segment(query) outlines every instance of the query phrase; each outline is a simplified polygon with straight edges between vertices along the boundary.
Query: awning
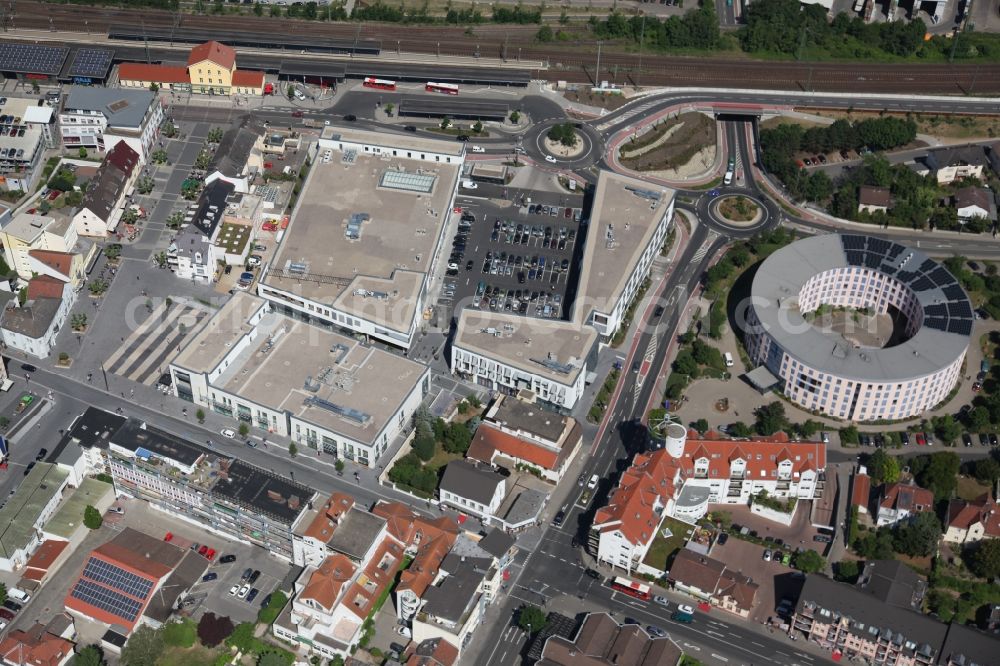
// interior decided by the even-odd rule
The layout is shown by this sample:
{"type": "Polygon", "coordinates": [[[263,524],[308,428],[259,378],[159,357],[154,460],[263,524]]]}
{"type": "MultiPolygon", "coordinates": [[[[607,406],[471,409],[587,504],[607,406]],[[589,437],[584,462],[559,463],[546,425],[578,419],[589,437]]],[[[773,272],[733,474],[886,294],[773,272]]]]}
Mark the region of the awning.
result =
{"type": "Polygon", "coordinates": [[[746,380],[756,389],[761,393],[765,393],[778,385],[780,380],[776,377],[764,366],[760,366],[745,374],[746,380]]]}

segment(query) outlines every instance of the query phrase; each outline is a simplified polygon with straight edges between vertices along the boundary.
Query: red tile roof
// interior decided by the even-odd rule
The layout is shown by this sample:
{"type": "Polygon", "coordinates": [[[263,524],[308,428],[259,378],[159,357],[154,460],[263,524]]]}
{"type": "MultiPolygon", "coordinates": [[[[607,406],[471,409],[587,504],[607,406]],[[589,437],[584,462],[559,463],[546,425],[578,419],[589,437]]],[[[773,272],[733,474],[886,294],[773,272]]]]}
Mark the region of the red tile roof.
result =
{"type": "Polygon", "coordinates": [[[445,639],[438,637],[425,640],[418,644],[409,658],[406,662],[406,666],[453,666],[458,660],[458,649],[445,639]]]}
{"type": "Polygon", "coordinates": [[[449,534],[454,538],[460,531],[457,523],[452,518],[445,516],[433,519],[428,519],[415,513],[402,503],[381,501],[372,508],[371,513],[385,519],[387,523],[387,532],[408,548],[420,545],[442,534],[449,534]]]}
{"type": "Polygon", "coordinates": [[[992,537],[1000,537],[1000,511],[988,492],[973,501],[966,501],[958,499],[951,500],[948,507],[947,526],[967,530],[976,523],[984,523],[984,533],[992,537]]]}
{"type": "Polygon", "coordinates": [[[263,71],[243,70],[236,70],[232,76],[232,85],[234,86],[259,88],[263,86],[265,75],[263,71]]]}
{"type": "Polygon", "coordinates": [[[63,289],[66,283],[53,277],[46,275],[37,275],[28,282],[27,300],[33,300],[39,298],[48,298],[61,299],[63,296],[63,289]]]}
{"type": "Polygon", "coordinates": [[[230,71],[235,67],[236,53],[234,49],[228,46],[213,40],[206,42],[195,47],[191,50],[187,65],[191,66],[203,61],[208,60],[230,71]]]}
{"type": "Polygon", "coordinates": [[[823,469],[826,465],[826,446],[819,442],[790,442],[784,433],[750,441],[736,441],[711,438],[715,433],[708,432],[704,439],[699,439],[698,433],[693,430],[689,432],[681,465],[684,475],[694,474],[694,462],[701,458],[708,458],[709,478],[729,478],[731,462],[739,457],[746,460],[746,474],[758,479],[777,478],[778,463],[789,459],[792,463],[792,477],[796,478],[805,471],[823,469]]]}
{"type": "Polygon", "coordinates": [[[58,540],[46,539],[27,562],[24,577],[38,581],[42,580],[52,565],[69,544],[65,541],[58,540]]]}
{"type": "Polygon", "coordinates": [[[119,67],[119,81],[136,81],[172,84],[173,83],[189,83],[189,74],[185,67],[146,64],[142,63],[121,63],[119,67]]]}
{"type": "Polygon", "coordinates": [[[134,573],[155,580],[159,580],[171,572],[171,567],[154,559],[142,556],[141,554],[113,542],[107,542],[93,551],[93,555],[98,557],[114,565],[130,570],[134,573]]]}
{"type": "Polygon", "coordinates": [[[387,537],[382,542],[362,574],[358,576],[351,587],[346,593],[342,602],[347,609],[351,611],[363,621],[371,614],[375,602],[384,590],[393,584],[396,574],[403,562],[404,554],[403,549],[394,539],[387,537]]]}
{"type": "Polygon", "coordinates": [[[483,422],[475,433],[468,457],[487,462],[491,462],[493,456],[484,457],[489,450],[494,450],[512,458],[526,462],[548,470],[556,470],[558,466],[559,451],[523,439],[502,431],[483,422]]]}
{"type": "Polygon", "coordinates": [[[57,666],[62,663],[67,655],[73,654],[73,643],[58,636],[45,632],[41,625],[37,625],[30,631],[16,630],[9,633],[0,644],[0,657],[4,664],[10,664],[14,666],[57,666]]]}
{"type": "Polygon", "coordinates": [[[934,497],[931,491],[914,485],[898,483],[888,484],[883,490],[880,504],[880,508],[908,511],[912,513],[928,511],[933,511],[934,497]]]}
{"type": "Polygon", "coordinates": [[[442,533],[421,544],[413,561],[409,567],[401,573],[400,581],[396,588],[397,592],[401,590],[411,590],[419,599],[434,580],[442,562],[451,549],[456,538],[453,534],[442,533]]]}
{"type": "Polygon", "coordinates": [[[603,531],[619,529],[631,544],[646,543],[653,537],[660,518],[653,508],[657,499],[664,505],[675,493],[674,480],[680,471],[677,462],[663,449],[647,454],[637,454],[632,465],[623,474],[618,486],[611,494],[608,505],[597,510],[593,524],[603,531]]]}
{"type": "Polygon", "coordinates": [[[304,536],[311,537],[323,543],[328,543],[341,519],[347,514],[354,505],[354,498],[344,493],[334,492],[320,509],[318,514],[304,532],[304,536]]]}
{"type": "Polygon", "coordinates": [[[63,275],[69,276],[71,272],[71,268],[74,255],[70,253],[60,252],[48,250],[33,249],[29,251],[29,256],[59,273],[63,275]]]}
{"type": "Polygon", "coordinates": [[[334,607],[344,585],[349,583],[355,572],[355,566],[345,555],[335,554],[326,558],[320,566],[311,575],[308,582],[300,595],[300,599],[310,599],[315,601],[324,608],[329,610],[334,607]]]}
{"type": "Polygon", "coordinates": [[[851,499],[852,506],[867,508],[870,496],[870,477],[866,474],[855,474],[853,478],[852,501],[851,499]]]}

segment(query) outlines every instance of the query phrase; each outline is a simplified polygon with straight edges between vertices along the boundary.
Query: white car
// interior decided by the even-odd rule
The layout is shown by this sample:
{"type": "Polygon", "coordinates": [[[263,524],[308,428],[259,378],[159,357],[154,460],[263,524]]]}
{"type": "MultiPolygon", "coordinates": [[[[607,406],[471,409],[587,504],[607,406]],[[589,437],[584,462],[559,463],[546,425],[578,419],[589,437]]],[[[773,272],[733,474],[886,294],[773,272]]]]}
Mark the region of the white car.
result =
{"type": "Polygon", "coordinates": [[[239,584],[236,584],[231,587],[229,591],[229,594],[235,596],[239,593],[240,588],[239,584]]]}
{"type": "Polygon", "coordinates": [[[228,428],[220,430],[220,434],[229,439],[234,439],[236,436],[236,432],[231,429],[228,428]]]}
{"type": "Polygon", "coordinates": [[[471,149],[473,153],[486,153],[485,149],[481,146],[475,145],[473,145],[471,149]]]}
{"type": "Polygon", "coordinates": [[[596,474],[591,476],[589,481],[587,485],[588,489],[595,490],[599,482],[600,477],[596,474]]]}
{"type": "Polygon", "coordinates": [[[678,605],[677,610],[681,613],[690,615],[694,615],[694,608],[688,605],[678,605]]]}
{"type": "Polygon", "coordinates": [[[544,160],[550,163],[556,163],[557,161],[554,157],[550,155],[546,155],[544,160]]]}
{"type": "Polygon", "coordinates": [[[657,604],[666,607],[668,606],[668,600],[664,597],[659,595],[653,596],[653,601],[657,604]]]}
{"type": "Polygon", "coordinates": [[[251,589],[249,584],[244,584],[239,590],[236,596],[241,599],[245,598],[251,589]]]}

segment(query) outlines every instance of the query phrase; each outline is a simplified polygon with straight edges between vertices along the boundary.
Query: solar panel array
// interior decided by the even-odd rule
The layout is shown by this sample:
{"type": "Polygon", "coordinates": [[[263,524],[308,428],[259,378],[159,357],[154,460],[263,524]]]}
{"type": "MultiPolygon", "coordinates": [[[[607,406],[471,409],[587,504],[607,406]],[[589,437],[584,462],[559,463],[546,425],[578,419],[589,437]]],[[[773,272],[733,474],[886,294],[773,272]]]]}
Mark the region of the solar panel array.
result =
{"type": "Polygon", "coordinates": [[[101,559],[91,557],[84,568],[83,576],[88,579],[114,588],[131,596],[144,599],[149,595],[153,585],[152,581],[132,573],[101,559]]]}
{"type": "Polygon", "coordinates": [[[58,47],[33,44],[7,43],[0,43],[0,71],[17,73],[38,74],[57,76],[61,71],[69,53],[69,47],[58,47]]]}
{"type": "Polygon", "coordinates": [[[903,268],[897,263],[905,247],[892,241],[866,236],[846,234],[841,236],[841,241],[848,263],[854,266],[863,266],[894,277],[914,291],[923,292],[940,289],[944,297],[941,301],[924,307],[923,327],[963,335],[970,335],[973,327],[973,312],[967,296],[955,279],[947,270],[932,259],[925,258],[917,268],[908,264],[903,268]]]}
{"type": "Polygon", "coordinates": [[[68,76],[103,79],[107,74],[112,64],[113,54],[112,49],[94,48],[81,48],[77,50],[68,73],[68,76]]]}
{"type": "Polygon", "coordinates": [[[71,596],[95,607],[131,622],[135,622],[144,604],[125,595],[82,578],[75,584],[71,592],[71,596]]]}

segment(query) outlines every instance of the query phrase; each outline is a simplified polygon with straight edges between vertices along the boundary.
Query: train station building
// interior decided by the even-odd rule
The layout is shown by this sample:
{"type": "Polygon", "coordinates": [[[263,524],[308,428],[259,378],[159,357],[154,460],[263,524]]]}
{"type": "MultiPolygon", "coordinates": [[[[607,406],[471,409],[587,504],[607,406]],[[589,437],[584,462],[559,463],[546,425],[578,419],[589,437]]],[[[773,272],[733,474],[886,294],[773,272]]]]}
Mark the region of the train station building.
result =
{"type": "Polygon", "coordinates": [[[118,68],[120,86],[147,89],[154,85],[165,90],[173,90],[205,94],[234,95],[263,95],[265,87],[265,74],[261,71],[236,69],[236,49],[216,41],[209,41],[192,48],[185,66],[137,63],[122,63],[118,68]]]}

